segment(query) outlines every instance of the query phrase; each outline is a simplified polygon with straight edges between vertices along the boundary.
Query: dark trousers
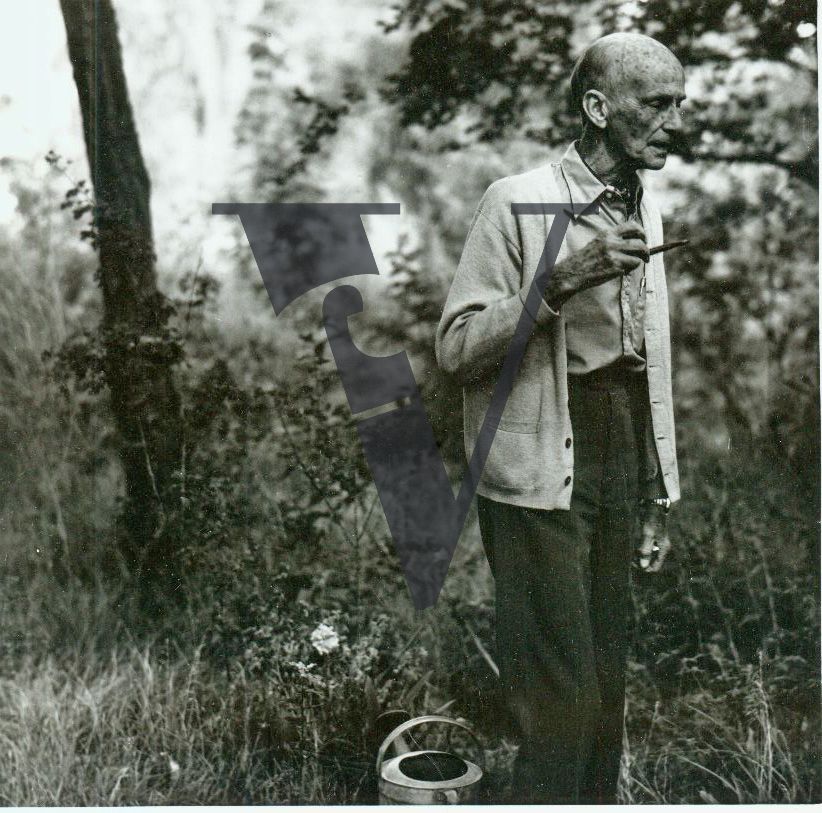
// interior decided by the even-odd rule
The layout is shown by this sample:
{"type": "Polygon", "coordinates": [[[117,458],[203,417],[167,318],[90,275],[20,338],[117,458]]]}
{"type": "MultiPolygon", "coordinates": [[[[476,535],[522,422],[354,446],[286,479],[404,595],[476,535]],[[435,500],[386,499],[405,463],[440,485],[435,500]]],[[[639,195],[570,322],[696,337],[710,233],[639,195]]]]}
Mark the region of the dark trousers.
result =
{"type": "Polygon", "coordinates": [[[643,375],[600,370],[590,376],[570,377],[570,411],[575,441],[574,478],[570,511],[545,511],[523,508],[478,497],[480,531],[496,584],[496,634],[502,693],[521,745],[514,767],[513,802],[552,803],[614,803],[622,748],[630,568],[637,497],[637,432],[641,423],[643,375]]]}

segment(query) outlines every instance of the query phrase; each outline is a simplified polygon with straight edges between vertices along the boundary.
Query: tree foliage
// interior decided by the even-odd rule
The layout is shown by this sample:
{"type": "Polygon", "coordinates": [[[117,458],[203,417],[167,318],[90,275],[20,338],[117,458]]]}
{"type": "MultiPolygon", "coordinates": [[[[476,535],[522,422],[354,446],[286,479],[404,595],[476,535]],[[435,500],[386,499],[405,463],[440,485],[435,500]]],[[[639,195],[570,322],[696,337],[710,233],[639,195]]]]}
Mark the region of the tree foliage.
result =
{"type": "Polygon", "coordinates": [[[403,124],[436,128],[461,116],[466,119],[465,134],[480,139],[497,139],[516,128],[549,144],[564,143],[574,136],[578,119],[566,107],[565,93],[572,60],[595,35],[613,30],[635,30],[649,34],[670,47],[696,78],[690,131],[678,149],[687,160],[749,161],[776,164],[814,183],[817,173],[815,127],[816,66],[813,39],[801,25],[816,21],[815,5],[808,0],[754,0],[618,2],[599,0],[587,3],[583,14],[578,4],[549,0],[528,0],[514,4],[491,0],[475,4],[453,0],[408,0],[398,6],[390,30],[402,28],[410,34],[408,56],[401,70],[390,76],[383,93],[398,106],[403,124]],[[774,94],[780,87],[791,90],[790,100],[774,94]],[[535,127],[535,114],[543,120],[535,127]]]}

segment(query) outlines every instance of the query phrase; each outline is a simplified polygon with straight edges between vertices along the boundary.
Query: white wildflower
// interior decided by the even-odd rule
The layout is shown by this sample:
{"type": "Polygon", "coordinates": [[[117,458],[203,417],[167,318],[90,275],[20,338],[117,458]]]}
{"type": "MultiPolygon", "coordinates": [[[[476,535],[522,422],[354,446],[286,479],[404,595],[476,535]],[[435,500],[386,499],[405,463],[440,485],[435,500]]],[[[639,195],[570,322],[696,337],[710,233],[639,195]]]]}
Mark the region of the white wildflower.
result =
{"type": "Polygon", "coordinates": [[[338,649],[340,643],[338,634],[333,627],[322,622],[311,634],[311,643],[315,650],[322,655],[326,655],[338,649]]]}
{"type": "Polygon", "coordinates": [[[307,665],[301,661],[296,662],[289,662],[289,665],[296,668],[301,677],[308,677],[310,670],[314,668],[317,664],[311,663],[307,665]]]}

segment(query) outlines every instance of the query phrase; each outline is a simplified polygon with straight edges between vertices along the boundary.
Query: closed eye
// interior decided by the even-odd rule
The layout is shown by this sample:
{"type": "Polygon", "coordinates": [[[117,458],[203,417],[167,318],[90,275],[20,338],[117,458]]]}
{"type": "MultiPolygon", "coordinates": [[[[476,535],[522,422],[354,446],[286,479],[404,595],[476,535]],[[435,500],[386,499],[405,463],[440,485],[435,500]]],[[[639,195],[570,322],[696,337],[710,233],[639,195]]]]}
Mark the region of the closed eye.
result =
{"type": "Polygon", "coordinates": [[[648,100],[646,103],[655,109],[661,110],[667,108],[673,103],[677,109],[680,109],[685,97],[661,97],[648,100]]]}

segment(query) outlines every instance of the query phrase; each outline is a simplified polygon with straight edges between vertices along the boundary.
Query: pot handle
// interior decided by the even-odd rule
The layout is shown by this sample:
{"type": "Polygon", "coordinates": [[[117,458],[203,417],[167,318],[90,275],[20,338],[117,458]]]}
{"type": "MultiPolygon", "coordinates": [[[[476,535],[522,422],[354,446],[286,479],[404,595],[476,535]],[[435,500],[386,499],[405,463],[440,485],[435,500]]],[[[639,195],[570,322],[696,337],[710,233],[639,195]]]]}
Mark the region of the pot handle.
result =
{"type": "Polygon", "coordinates": [[[376,772],[379,777],[382,764],[387,750],[397,737],[417,726],[422,724],[436,722],[448,724],[462,728],[470,734],[480,751],[482,746],[478,737],[471,727],[464,723],[444,716],[436,715],[424,715],[407,721],[399,725],[390,733],[387,736],[381,745],[378,752],[376,762],[376,772]]]}
{"type": "Polygon", "coordinates": [[[439,801],[446,804],[453,805],[459,804],[459,795],[455,789],[451,789],[447,790],[440,790],[436,792],[437,801],[439,801]]]}

